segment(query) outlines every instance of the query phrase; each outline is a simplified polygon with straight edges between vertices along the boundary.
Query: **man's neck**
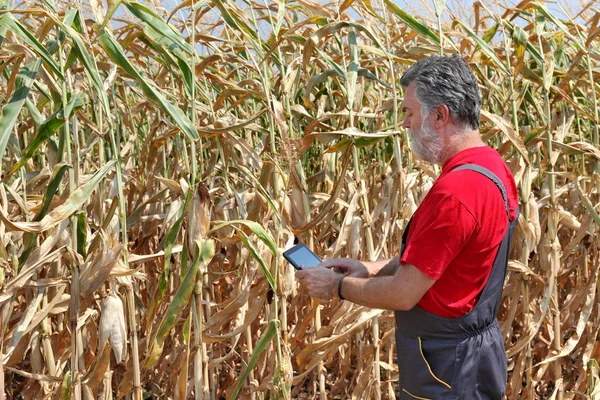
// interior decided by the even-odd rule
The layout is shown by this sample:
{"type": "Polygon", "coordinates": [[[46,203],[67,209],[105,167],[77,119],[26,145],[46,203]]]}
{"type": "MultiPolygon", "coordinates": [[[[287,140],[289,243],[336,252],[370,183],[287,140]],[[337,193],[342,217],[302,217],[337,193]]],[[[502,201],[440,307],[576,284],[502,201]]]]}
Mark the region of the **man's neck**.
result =
{"type": "Polygon", "coordinates": [[[440,162],[440,165],[444,165],[446,161],[455,155],[464,150],[475,147],[480,147],[485,145],[480,136],[479,130],[471,130],[456,134],[458,133],[450,135],[444,148],[440,162]]]}

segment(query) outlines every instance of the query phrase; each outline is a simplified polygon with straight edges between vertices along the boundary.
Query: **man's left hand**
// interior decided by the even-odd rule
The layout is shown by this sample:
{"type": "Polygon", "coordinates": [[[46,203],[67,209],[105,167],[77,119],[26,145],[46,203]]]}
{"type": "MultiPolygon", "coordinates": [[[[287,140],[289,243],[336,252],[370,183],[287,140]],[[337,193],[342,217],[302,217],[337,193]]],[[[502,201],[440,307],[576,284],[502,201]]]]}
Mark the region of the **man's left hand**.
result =
{"type": "Polygon", "coordinates": [[[337,296],[337,288],[338,282],[342,275],[336,273],[329,269],[316,266],[318,267],[308,267],[298,271],[294,274],[301,284],[305,287],[311,297],[316,297],[322,299],[330,299],[337,296]]]}

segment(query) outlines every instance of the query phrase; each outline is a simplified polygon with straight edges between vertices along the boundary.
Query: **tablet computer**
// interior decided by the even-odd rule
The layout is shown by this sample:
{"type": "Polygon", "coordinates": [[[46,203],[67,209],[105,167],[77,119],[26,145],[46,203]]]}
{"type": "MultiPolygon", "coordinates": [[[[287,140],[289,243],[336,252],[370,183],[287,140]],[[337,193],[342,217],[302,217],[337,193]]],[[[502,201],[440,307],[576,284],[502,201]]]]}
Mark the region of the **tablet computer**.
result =
{"type": "Polygon", "coordinates": [[[307,246],[302,243],[300,243],[282,253],[284,257],[295,269],[300,270],[302,266],[306,267],[310,267],[315,266],[321,263],[321,259],[312,252],[307,246]]]}

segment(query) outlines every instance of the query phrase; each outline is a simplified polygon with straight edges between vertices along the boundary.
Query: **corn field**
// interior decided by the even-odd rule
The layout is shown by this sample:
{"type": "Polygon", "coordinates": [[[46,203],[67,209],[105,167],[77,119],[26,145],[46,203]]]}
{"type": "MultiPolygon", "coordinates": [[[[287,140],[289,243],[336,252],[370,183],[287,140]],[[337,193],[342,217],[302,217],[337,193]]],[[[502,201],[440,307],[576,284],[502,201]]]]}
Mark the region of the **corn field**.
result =
{"type": "Polygon", "coordinates": [[[2,171],[0,199],[0,399],[292,399],[393,399],[398,375],[395,359],[393,312],[360,307],[343,301],[318,302],[297,287],[292,269],[280,254],[299,240],[323,258],[348,256],[370,261],[398,256],[403,228],[435,180],[439,168],[413,158],[402,125],[400,76],[413,62],[432,54],[462,54],[476,73],[483,99],[481,137],[504,157],[514,174],[520,191],[521,211],[499,315],[509,366],[507,399],[600,399],[599,239],[600,168],[598,91],[600,78],[600,9],[594,0],[557,14],[558,5],[526,0],[510,9],[490,2],[475,2],[462,19],[449,12],[444,0],[430,4],[434,18],[409,12],[390,0],[348,0],[323,4],[307,0],[187,0],[167,8],[158,3],[123,0],[55,3],[0,0],[0,151],[2,171]]]}

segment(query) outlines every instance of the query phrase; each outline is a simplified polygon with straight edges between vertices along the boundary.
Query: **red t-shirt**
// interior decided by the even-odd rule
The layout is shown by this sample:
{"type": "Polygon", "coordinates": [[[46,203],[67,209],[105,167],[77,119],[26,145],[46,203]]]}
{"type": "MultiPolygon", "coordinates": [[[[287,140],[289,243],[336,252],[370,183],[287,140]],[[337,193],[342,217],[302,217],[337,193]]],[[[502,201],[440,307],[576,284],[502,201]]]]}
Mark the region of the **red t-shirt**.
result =
{"type": "Polygon", "coordinates": [[[498,247],[505,234],[508,223],[505,206],[500,190],[490,179],[475,171],[465,170],[450,172],[462,164],[476,164],[486,168],[498,176],[506,188],[509,204],[511,221],[515,218],[518,204],[517,190],[513,175],[504,161],[494,149],[483,146],[464,150],[449,159],[442,167],[442,172],[413,216],[405,249],[400,261],[410,263],[436,282],[417,304],[423,309],[437,315],[453,318],[459,317],[469,312],[475,305],[489,277],[498,247]]]}

